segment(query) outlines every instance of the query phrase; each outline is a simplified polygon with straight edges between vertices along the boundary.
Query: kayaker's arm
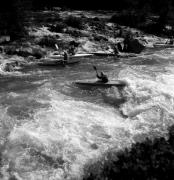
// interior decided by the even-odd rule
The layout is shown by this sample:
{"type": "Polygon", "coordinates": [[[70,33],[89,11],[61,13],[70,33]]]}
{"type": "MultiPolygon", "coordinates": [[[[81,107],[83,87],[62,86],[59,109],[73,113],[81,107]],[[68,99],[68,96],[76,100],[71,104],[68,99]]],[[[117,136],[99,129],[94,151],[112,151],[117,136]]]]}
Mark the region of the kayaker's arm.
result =
{"type": "Polygon", "coordinates": [[[97,78],[102,79],[102,77],[97,74],[96,73],[97,78]]]}

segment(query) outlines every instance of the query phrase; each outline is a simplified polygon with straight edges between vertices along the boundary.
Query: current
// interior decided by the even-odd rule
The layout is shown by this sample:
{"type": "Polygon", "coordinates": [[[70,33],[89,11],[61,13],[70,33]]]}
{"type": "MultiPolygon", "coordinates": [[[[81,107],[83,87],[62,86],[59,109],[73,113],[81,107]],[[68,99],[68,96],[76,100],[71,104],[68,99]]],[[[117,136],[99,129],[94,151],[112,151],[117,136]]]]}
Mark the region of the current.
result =
{"type": "Polygon", "coordinates": [[[82,58],[81,63],[73,66],[61,67],[46,67],[28,66],[16,72],[6,73],[1,71],[0,82],[0,179],[6,180],[14,176],[19,180],[80,180],[83,176],[83,168],[85,164],[98,158],[106,152],[114,149],[116,151],[126,147],[130,147],[132,143],[143,140],[147,137],[151,137],[166,136],[167,130],[174,122],[174,49],[149,49],[135,57],[120,58],[108,57],[102,57],[82,58]],[[114,80],[120,79],[127,81],[128,85],[120,95],[117,88],[103,89],[82,89],[76,86],[73,82],[78,80],[97,79],[93,67],[93,65],[108,75],[109,79],[114,80]]]}

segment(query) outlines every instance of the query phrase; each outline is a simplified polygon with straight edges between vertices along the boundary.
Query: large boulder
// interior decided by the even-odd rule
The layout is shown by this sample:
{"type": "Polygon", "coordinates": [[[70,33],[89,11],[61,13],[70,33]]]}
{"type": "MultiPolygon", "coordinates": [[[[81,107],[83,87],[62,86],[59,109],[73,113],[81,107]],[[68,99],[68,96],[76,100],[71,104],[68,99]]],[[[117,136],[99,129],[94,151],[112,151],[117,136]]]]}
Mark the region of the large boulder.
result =
{"type": "Polygon", "coordinates": [[[5,49],[6,54],[11,55],[17,55],[22,57],[26,57],[33,56],[38,59],[41,58],[46,55],[46,50],[45,52],[44,48],[42,48],[39,46],[32,47],[32,46],[30,47],[23,47],[17,48],[13,47],[9,47],[5,49]]]}
{"type": "Polygon", "coordinates": [[[126,52],[137,53],[137,54],[142,52],[142,49],[143,51],[145,47],[141,41],[137,39],[130,39],[125,42],[127,43],[124,43],[124,51],[126,52]]]}

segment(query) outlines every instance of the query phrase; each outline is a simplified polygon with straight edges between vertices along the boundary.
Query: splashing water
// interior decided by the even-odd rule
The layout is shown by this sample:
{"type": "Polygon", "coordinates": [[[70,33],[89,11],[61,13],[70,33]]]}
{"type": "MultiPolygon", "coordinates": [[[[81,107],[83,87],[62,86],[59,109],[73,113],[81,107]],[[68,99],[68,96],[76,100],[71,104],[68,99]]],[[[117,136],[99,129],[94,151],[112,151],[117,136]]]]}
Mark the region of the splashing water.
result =
{"type": "Polygon", "coordinates": [[[13,76],[1,78],[0,99],[0,146],[2,157],[1,178],[4,180],[14,176],[18,179],[33,180],[31,179],[46,180],[81,179],[83,174],[83,166],[91,159],[97,158],[110,149],[115,148],[115,150],[129,146],[134,142],[142,140],[146,137],[162,136],[166,134],[166,130],[173,122],[174,77],[173,73],[174,69],[172,48],[167,50],[163,50],[136,58],[127,58],[117,61],[113,58],[99,59],[85,59],[77,66],[61,68],[29,68],[22,71],[20,77],[13,76]],[[121,94],[117,88],[105,89],[106,90],[95,89],[91,90],[87,89],[81,89],[72,83],[77,80],[95,79],[95,73],[91,67],[94,63],[98,68],[106,73],[112,79],[121,79],[126,80],[129,84],[121,94]]]}

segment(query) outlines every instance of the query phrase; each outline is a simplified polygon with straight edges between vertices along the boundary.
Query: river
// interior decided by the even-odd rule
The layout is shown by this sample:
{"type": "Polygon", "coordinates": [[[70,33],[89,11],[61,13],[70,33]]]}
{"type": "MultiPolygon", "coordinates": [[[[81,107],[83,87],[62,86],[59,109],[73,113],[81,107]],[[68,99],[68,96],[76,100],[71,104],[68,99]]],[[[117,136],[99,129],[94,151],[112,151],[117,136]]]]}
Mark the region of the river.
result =
{"type": "Polygon", "coordinates": [[[85,164],[98,158],[104,153],[112,149],[118,150],[129,146],[133,143],[144,140],[147,137],[151,137],[166,136],[167,128],[174,123],[174,49],[158,49],[156,50],[149,50],[135,57],[117,59],[112,57],[104,58],[95,57],[82,59],[80,64],[72,66],[52,68],[30,67],[25,68],[17,72],[3,73],[0,78],[0,147],[2,160],[1,161],[1,179],[7,180],[14,175],[17,179],[28,180],[46,180],[81,179],[83,172],[83,168],[85,164]],[[121,96],[116,88],[104,89],[82,89],[76,86],[73,82],[78,80],[95,79],[95,72],[92,65],[96,65],[99,71],[103,71],[113,80],[119,79],[127,81],[129,85],[124,90],[121,96]]]}

